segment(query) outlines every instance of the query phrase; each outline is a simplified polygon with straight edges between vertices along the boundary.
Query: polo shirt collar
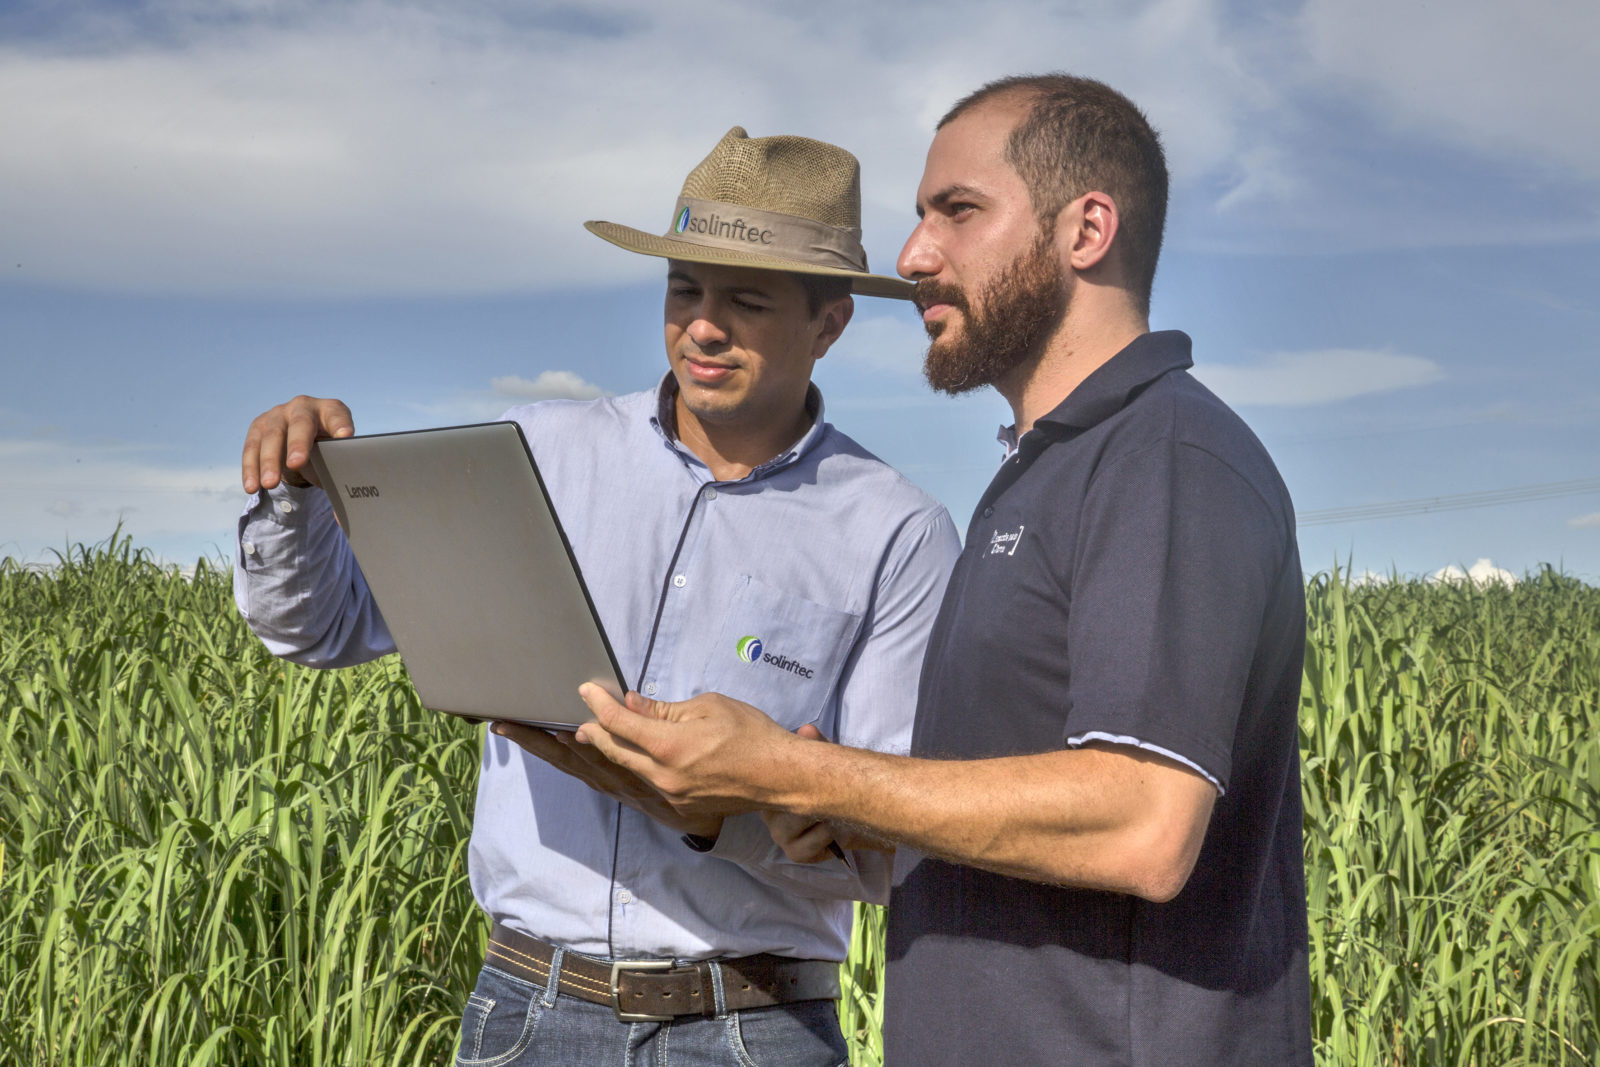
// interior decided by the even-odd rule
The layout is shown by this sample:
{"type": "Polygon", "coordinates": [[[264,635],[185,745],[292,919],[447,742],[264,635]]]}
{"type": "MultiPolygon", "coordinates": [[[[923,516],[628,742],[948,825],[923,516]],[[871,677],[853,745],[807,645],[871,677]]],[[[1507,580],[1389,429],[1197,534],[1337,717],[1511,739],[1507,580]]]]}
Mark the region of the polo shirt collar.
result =
{"type": "Polygon", "coordinates": [[[1191,338],[1180,330],[1147,332],[1131,342],[1088,376],[1053,410],[1039,418],[1038,423],[1056,427],[1086,429],[1098,424],[1124,408],[1142,388],[1169,372],[1192,367],[1191,338]]]}
{"type": "Polygon", "coordinates": [[[1008,424],[999,426],[996,436],[996,441],[1002,445],[1005,458],[1009,459],[1017,450],[1019,442],[1015,424],[1008,424]]]}
{"type": "MultiPolygon", "coordinates": [[[[828,431],[823,400],[819,389],[814,383],[809,383],[804,404],[812,422],[806,432],[788,448],[764,463],[757,466],[742,481],[757,479],[796,462],[817,446],[828,431]]],[[[669,370],[658,385],[656,411],[650,421],[667,446],[677,453],[683,461],[693,467],[705,468],[703,461],[682,445],[677,433],[675,400],[679,389],[675,376],[669,370]]]]}

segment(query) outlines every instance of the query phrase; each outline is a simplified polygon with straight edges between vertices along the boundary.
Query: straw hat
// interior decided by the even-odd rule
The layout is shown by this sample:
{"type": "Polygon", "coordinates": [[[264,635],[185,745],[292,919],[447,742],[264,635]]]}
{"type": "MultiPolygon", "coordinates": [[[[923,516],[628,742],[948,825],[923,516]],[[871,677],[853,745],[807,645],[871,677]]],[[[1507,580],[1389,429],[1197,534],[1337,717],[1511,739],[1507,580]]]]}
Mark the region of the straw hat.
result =
{"type": "Polygon", "coordinates": [[[610,222],[588,221],[584,227],[603,239],[633,252],[672,259],[850,278],[853,293],[908,299],[913,289],[908,281],[869,273],[861,241],[859,163],[851,153],[827,143],[796,136],[750,138],[742,127],[733,127],[686,179],[666,233],[659,236],[610,222]]]}

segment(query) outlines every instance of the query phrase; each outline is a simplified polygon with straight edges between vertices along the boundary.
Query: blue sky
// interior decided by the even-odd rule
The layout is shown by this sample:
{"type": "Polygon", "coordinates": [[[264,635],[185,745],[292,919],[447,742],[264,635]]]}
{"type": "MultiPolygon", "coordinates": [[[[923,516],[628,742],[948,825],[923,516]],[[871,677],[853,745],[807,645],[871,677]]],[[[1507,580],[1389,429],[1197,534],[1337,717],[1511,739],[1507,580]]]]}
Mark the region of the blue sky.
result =
{"type": "MultiPolygon", "coordinates": [[[[1146,108],[1168,146],[1175,186],[1152,323],[1194,336],[1198,375],[1238,408],[1274,454],[1304,518],[1327,520],[1354,506],[1409,501],[1396,517],[1303,525],[1304,564],[1416,574],[1485,557],[1517,573],[1547,562],[1600,581],[1600,107],[1600,6],[1590,0],[1316,1],[1243,5],[1201,0],[773,5],[693,0],[566,5],[427,0],[338,4],[200,0],[65,6],[8,0],[0,15],[0,554],[31,560],[122,527],[162,558],[181,563],[230,552],[240,439],[253,414],[298,392],[344,397],[365,432],[486,419],[529,397],[632,391],[660,375],[660,261],[624,253],[581,230],[590,217],[664,229],[683,176],[730,126],[835,140],[863,159],[866,243],[875,269],[892,271],[933,123],[963,93],[1000,74],[1064,68],[1108,80],[1146,108]],[[1518,502],[1426,512],[1427,500],[1530,487],[1518,502]]],[[[999,458],[993,434],[1008,409],[991,391],[951,401],[920,382],[921,330],[908,304],[860,299],[853,326],[817,371],[832,420],[944,501],[962,526],[999,458]]]]}

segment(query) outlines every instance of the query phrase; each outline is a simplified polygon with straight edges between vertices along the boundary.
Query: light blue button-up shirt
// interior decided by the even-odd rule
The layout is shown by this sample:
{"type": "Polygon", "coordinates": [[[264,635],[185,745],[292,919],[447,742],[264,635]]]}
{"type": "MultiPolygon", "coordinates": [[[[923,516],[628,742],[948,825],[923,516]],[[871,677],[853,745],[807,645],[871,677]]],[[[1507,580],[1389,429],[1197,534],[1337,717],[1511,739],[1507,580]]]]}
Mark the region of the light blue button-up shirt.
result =
{"type": "MultiPolygon", "coordinates": [[[[812,389],[813,426],[791,449],[734,482],[719,482],[672,434],[672,378],[657,390],[588,402],[553,401],[513,409],[505,415],[524,430],[627,680],[644,694],[670,701],[713,690],[753,703],[790,730],[808,722],[845,744],[898,753],[908,751],[922,655],[960,540],[945,508],[823,420],[820,395],[812,389]]],[[[727,818],[713,850],[695,853],[672,830],[588,788],[499,737],[486,735],[470,852],[471,883],[477,900],[495,920],[592,956],[704,958],[771,952],[804,958],[843,959],[849,943],[852,899],[886,900],[891,866],[880,852],[853,853],[853,870],[837,860],[809,866],[786,860],[754,813],[727,818]]],[[[336,668],[392,652],[394,644],[322,492],[281,487],[251,497],[240,520],[235,584],[238,607],[272,652],[307,665],[336,668]]]]}

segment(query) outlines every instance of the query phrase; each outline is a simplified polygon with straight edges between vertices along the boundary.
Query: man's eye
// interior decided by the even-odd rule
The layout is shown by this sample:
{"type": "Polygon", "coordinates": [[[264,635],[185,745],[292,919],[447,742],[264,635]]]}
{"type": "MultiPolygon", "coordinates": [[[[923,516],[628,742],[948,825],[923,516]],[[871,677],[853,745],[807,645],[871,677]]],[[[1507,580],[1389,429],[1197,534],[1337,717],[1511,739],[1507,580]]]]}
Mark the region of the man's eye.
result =
{"type": "Polygon", "coordinates": [[[763,312],[767,310],[765,306],[753,303],[747,300],[735,296],[732,301],[735,305],[744,310],[755,312],[763,312]]]}

